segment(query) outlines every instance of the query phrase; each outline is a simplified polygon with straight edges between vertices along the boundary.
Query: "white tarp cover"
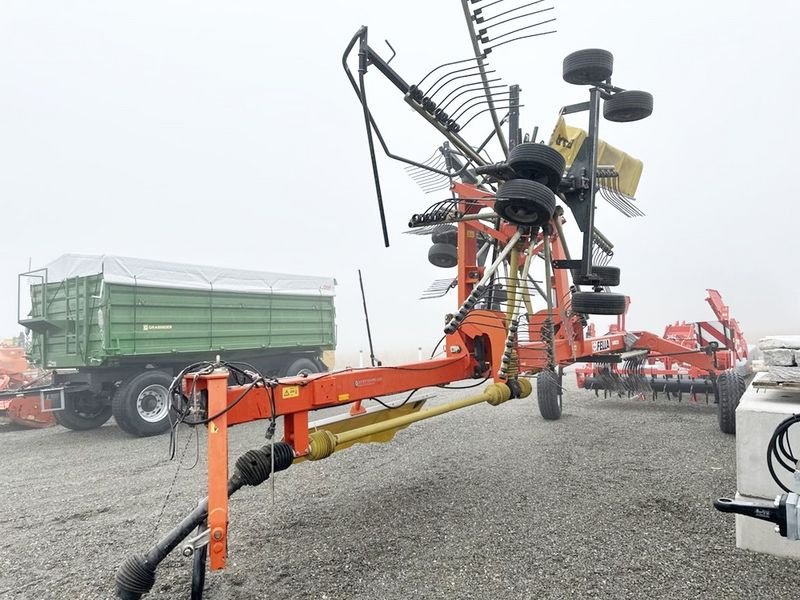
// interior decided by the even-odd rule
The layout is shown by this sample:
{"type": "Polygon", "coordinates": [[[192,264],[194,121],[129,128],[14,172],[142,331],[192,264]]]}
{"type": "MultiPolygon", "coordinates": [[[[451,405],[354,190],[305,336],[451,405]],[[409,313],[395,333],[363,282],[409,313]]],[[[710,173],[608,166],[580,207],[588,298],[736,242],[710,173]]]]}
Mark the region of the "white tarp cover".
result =
{"type": "Polygon", "coordinates": [[[122,284],[152,287],[259,293],[334,296],[336,281],[332,278],[221,268],[106,255],[67,254],[46,265],[48,282],[55,282],[74,277],[102,274],[105,282],[111,284],[122,284]]]}

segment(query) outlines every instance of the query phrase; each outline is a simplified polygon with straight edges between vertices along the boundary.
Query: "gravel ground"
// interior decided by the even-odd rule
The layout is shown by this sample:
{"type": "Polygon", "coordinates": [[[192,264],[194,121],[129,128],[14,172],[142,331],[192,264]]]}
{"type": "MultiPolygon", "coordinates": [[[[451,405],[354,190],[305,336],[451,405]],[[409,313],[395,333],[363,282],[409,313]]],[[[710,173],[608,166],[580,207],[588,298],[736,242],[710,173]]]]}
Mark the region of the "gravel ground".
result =
{"type": "MultiPolygon", "coordinates": [[[[243,490],[232,499],[229,562],[225,571],[208,575],[206,596],[209,600],[443,598],[718,598],[795,597],[798,585],[795,562],[734,549],[734,520],[713,510],[711,499],[735,492],[735,439],[718,432],[714,406],[626,400],[599,400],[585,392],[569,391],[565,396],[565,414],[559,422],[543,422],[532,399],[517,400],[496,408],[484,404],[410,427],[388,445],[359,445],[318,463],[303,463],[277,476],[274,505],[269,485],[243,490]]],[[[111,422],[97,431],[78,433],[58,428],[22,431],[1,427],[0,598],[112,598],[114,570],[128,554],[145,550],[155,539],[155,527],[171,482],[176,481],[157,530],[163,534],[204,495],[205,460],[196,461],[194,440],[188,446],[182,470],[166,459],[167,438],[131,439],[111,422]]],[[[176,554],[163,562],[151,598],[188,598],[190,561],[176,554]]],[[[231,457],[263,443],[264,422],[235,427],[231,435],[231,457]]],[[[441,392],[435,402],[469,392],[441,392]]]]}

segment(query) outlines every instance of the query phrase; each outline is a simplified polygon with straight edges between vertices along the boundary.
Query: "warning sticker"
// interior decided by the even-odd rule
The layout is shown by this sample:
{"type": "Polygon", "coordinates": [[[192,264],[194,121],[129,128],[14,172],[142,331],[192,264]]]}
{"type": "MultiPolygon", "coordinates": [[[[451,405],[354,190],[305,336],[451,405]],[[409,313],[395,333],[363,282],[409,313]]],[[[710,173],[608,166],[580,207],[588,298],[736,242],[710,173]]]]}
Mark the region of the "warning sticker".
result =
{"type": "Polygon", "coordinates": [[[283,399],[287,399],[299,397],[300,393],[300,386],[287,386],[282,388],[281,394],[283,399]]]}

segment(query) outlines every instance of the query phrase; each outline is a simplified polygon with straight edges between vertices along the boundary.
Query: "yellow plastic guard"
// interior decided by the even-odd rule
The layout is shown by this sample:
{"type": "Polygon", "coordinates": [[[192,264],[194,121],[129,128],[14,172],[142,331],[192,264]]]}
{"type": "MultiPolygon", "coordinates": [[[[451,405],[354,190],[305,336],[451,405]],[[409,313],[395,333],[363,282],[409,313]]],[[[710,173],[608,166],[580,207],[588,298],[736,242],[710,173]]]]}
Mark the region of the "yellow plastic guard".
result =
{"type": "MultiPolygon", "coordinates": [[[[643,169],[643,162],[601,140],[598,140],[598,152],[597,165],[602,166],[613,166],[619,175],[618,182],[619,191],[628,196],[634,197],[643,169]]],[[[565,158],[567,169],[571,166],[587,136],[587,132],[580,128],[567,125],[563,116],[560,115],[550,140],[549,145],[558,151],[565,158]]]]}

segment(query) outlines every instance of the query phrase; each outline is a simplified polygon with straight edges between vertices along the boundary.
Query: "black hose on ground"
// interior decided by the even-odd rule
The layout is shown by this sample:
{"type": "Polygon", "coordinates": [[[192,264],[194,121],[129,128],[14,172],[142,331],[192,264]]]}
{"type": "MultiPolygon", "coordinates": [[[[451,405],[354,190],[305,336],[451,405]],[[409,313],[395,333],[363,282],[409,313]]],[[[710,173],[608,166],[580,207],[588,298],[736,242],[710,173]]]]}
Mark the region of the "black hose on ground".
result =
{"type": "MultiPolygon", "coordinates": [[[[120,600],[137,600],[150,591],[155,583],[155,571],[158,565],[184,539],[207,518],[208,508],[208,499],[204,498],[197,507],[172,530],[153,545],[146,554],[136,554],[129,557],[122,563],[115,576],[117,595],[120,600]]],[[[229,497],[245,485],[256,486],[267,480],[271,474],[274,464],[274,472],[282,471],[290,467],[294,459],[294,451],[291,445],[285,442],[279,442],[248,451],[237,460],[235,470],[228,482],[228,493],[229,497]]]]}

